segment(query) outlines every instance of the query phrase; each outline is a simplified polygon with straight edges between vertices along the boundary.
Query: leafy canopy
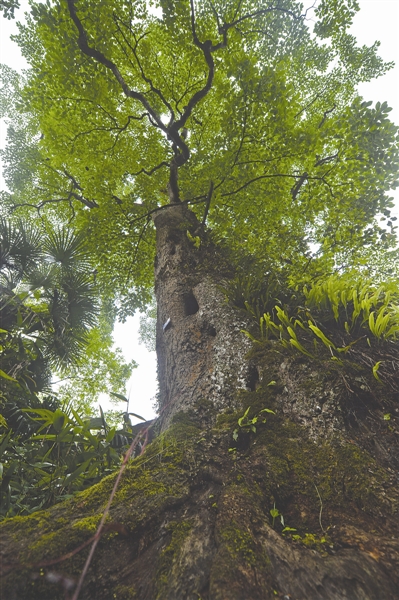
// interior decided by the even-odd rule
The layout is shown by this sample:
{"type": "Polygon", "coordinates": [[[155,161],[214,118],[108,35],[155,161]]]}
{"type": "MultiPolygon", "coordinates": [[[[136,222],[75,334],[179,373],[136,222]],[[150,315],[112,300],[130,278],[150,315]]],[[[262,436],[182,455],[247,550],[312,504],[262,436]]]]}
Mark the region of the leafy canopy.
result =
{"type": "Polygon", "coordinates": [[[0,3],[0,12],[3,12],[3,17],[9,19],[9,20],[15,17],[15,9],[19,8],[20,6],[19,1],[17,0],[1,0],[0,3]]]}
{"type": "Polygon", "coordinates": [[[388,194],[398,183],[398,128],[389,121],[386,101],[372,106],[357,95],[356,84],[383,75],[389,67],[377,55],[378,45],[359,47],[348,31],[359,4],[354,0],[319,0],[314,11],[293,0],[224,0],[102,1],[60,1],[34,4],[26,25],[21,26],[17,40],[31,67],[24,80],[15,81],[15,75],[3,69],[3,110],[13,119],[4,156],[6,163],[5,175],[11,194],[3,200],[23,214],[36,209],[48,218],[71,219],[89,235],[91,255],[98,266],[98,280],[110,296],[116,296],[122,316],[149,302],[153,279],[154,235],[151,213],[172,202],[187,202],[201,219],[204,214],[216,240],[229,246],[236,258],[249,253],[268,268],[288,265],[296,280],[322,272],[364,264],[371,250],[382,252],[394,243],[394,219],[390,219],[392,200],[388,194]],[[383,216],[386,225],[381,228],[376,218],[383,216]]]}

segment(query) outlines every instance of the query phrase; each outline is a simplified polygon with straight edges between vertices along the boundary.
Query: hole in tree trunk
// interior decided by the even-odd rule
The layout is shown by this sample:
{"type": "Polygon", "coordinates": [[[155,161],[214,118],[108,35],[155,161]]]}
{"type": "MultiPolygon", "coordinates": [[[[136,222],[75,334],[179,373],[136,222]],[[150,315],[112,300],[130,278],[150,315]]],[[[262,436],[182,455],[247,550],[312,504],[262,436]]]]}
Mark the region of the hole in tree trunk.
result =
{"type": "Polygon", "coordinates": [[[256,391],[257,387],[257,385],[259,382],[259,376],[258,369],[254,366],[253,365],[250,369],[247,380],[247,386],[246,386],[249,391],[256,391]]]}
{"type": "Polygon", "coordinates": [[[202,323],[201,326],[201,333],[207,336],[212,337],[216,337],[217,333],[217,332],[215,328],[212,324],[206,323],[202,323]]]}
{"type": "Polygon", "coordinates": [[[183,298],[184,306],[184,310],[185,316],[188,316],[193,315],[198,312],[199,308],[198,302],[192,292],[191,292],[184,294],[183,298]]]}

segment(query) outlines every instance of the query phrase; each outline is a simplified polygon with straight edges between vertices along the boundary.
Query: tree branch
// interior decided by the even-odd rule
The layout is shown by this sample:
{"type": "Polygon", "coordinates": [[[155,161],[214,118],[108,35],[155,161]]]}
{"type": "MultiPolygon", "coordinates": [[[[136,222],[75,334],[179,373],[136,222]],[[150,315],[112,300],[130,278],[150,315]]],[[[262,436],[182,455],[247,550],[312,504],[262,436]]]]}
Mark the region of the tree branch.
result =
{"type": "Polygon", "coordinates": [[[324,112],[323,117],[319,125],[318,124],[318,128],[321,128],[326,120],[326,119],[328,115],[329,114],[335,110],[336,106],[336,104],[334,104],[332,108],[324,112]]]}
{"type": "Polygon", "coordinates": [[[201,224],[201,228],[204,229],[209,210],[212,197],[214,189],[214,183],[215,182],[211,181],[208,193],[206,200],[206,204],[204,213],[203,218],[201,224]]]}
{"type": "Polygon", "coordinates": [[[333,155],[322,158],[318,158],[318,159],[314,166],[317,167],[330,162],[338,158],[339,153],[337,152],[333,155]]]}
{"type": "Polygon", "coordinates": [[[80,137],[94,132],[101,131],[105,131],[109,132],[116,131],[118,132],[116,137],[118,138],[121,133],[127,129],[129,125],[132,120],[141,121],[145,117],[149,118],[150,116],[148,112],[145,112],[138,116],[128,115],[127,120],[124,126],[115,125],[110,127],[102,126],[93,127],[93,129],[88,130],[77,133],[72,139],[73,144],[80,137]]]}
{"type": "Polygon", "coordinates": [[[33,208],[38,211],[39,215],[42,207],[48,204],[53,203],[67,202],[71,205],[70,206],[72,210],[71,200],[70,196],[66,198],[54,198],[41,201],[38,205],[37,205],[30,203],[26,203],[16,204],[12,205],[10,209],[11,209],[12,213],[20,208],[29,207],[29,208],[33,208]]]}
{"type": "Polygon", "coordinates": [[[217,48],[212,48],[212,40],[207,40],[203,43],[199,41],[196,31],[194,1],[190,0],[191,14],[191,27],[194,44],[201,50],[208,66],[208,76],[205,85],[192,96],[187,104],[181,117],[178,121],[175,122],[171,129],[175,129],[177,131],[185,126],[188,119],[191,115],[193,109],[208,93],[212,87],[214,75],[214,63],[212,55],[212,51],[217,48]]]}
{"type": "Polygon", "coordinates": [[[160,117],[153,108],[142,93],[131,89],[128,85],[115,63],[105,57],[103,53],[89,45],[86,32],[76,12],[75,5],[75,0],[67,0],[68,7],[71,18],[75,25],[78,31],[78,45],[81,51],[86,55],[94,59],[111,71],[121,87],[125,95],[140,102],[148,112],[157,127],[168,134],[167,128],[163,123],[160,117]]]}
{"type": "MultiPolygon", "coordinates": [[[[94,201],[86,199],[81,195],[71,190],[69,193],[69,198],[72,197],[78,200],[82,203],[89,208],[98,208],[99,205],[94,201]]],[[[73,187],[83,193],[83,189],[74,177],[69,173],[65,170],[62,172],[71,180],[73,187]]]]}
{"type": "Polygon", "coordinates": [[[78,183],[74,177],[65,170],[63,170],[63,172],[71,181],[74,187],[80,191],[83,191],[83,189],[78,183]]]}
{"type": "Polygon", "coordinates": [[[292,199],[295,200],[302,186],[308,178],[308,174],[309,173],[305,172],[300,177],[296,183],[291,189],[291,191],[292,199]]]}
{"type": "Polygon", "coordinates": [[[228,24],[225,24],[224,27],[228,27],[229,29],[237,25],[245,20],[251,19],[258,16],[264,15],[271,12],[276,11],[281,12],[287,14],[291,16],[295,19],[299,19],[301,17],[297,15],[292,11],[278,6],[276,7],[272,7],[265,9],[260,9],[251,13],[248,13],[228,24]]]}
{"type": "MultiPolygon", "coordinates": [[[[269,174],[265,175],[262,175],[254,178],[248,181],[237,189],[233,191],[227,192],[222,193],[221,196],[224,197],[233,195],[241,191],[253,183],[260,180],[274,178],[286,178],[297,179],[303,177],[303,175],[281,174],[269,174]]],[[[331,195],[334,196],[330,185],[325,181],[325,177],[307,176],[308,181],[314,180],[312,181],[320,181],[328,187],[331,195]]]]}
{"type": "Polygon", "coordinates": [[[163,167],[167,167],[171,166],[165,161],[162,162],[151,169],[150,170],[146,170],[145,168],[140,169],[138,172],[134,173],[131,174],[132,177],[135,177],[141,174],[146,174],[144,175],[150,176],[159,169],[163,167]]]}
{"type": "Polygon", "coordinates": [[[137,53],[137,47],[140,41],[144,36],[142,36],[137,40],[136,36],[132,30],[131,32],[135,39],[135,44],[133,47],[120,27],[118,22],[122,23],[126,27],[125,23],[119,19],[115,13],[113,13],[113,19],[123,39],[133,54],[140,71],[142,79],[149,84],[151,91],[157,95],[169,111],[170,113],[170,122],[174,121],[175,117],[173,109],[169,102],[166,99],[161,91],[156,87],[154,85],[151,79],[145,73],[137,53]]]}

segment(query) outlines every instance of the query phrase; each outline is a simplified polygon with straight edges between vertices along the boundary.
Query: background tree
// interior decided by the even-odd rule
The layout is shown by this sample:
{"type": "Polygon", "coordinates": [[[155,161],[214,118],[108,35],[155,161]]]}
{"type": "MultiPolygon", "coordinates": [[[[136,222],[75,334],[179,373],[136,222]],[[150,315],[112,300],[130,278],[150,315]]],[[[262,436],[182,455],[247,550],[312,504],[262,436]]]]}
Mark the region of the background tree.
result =
{"type": "Polygon", "coordinates": [[[15,14],[14,16],[15,9],[19,8],[20,6],[19,2],[16,0],[4,0],[0,2],[0,12],[3,12],[3,16],[8,19],[14,18],[15,14]]]}
{"type": "MultiPolygon", "coordinates": [[[[32,392],[34,396],[49,385],[50,366],[59,370],[78,360],[82,355],[88,331],[96,324],[98,308],[95,296],[93,281],[83,254],[83,238],[69,233],[56,231],[48,234],[20,222],[14,223],[1,220],[1,319],[3,330],[4,345],[2,353],[2,365],[6,372],[3,376],[3,383],[9,385],[15,381],[14,391],[32,392]],[[18,357],[20,351],[23,355],[18,357]]],[[[23,405],[30,405],[25,399],[23,405]]]]}

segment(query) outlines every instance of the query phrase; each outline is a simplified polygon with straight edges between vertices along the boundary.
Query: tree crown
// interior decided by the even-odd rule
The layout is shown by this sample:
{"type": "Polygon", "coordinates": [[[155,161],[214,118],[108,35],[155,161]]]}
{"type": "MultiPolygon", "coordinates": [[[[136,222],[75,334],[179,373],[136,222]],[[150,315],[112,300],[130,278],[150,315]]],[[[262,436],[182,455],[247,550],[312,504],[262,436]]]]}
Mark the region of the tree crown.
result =
{"type": "MultiPolygon", "coordinates": [[[[74,217],[75,226],[87,231],[103,285],[119,295],[121,312],[125,314],[148,301],[153,278],[154,236],[151,214],[169,203],[185,202],[212,227],[214,238],[227,244],[236,255],[251,254],[264,263],[264,269],[289,265],[296,278],[359,264],[371,245],[389,246],[394,240],[389,191],[397,185],[398,129],[388,120],[389,107],[383,102],[373,107],[356,94],[356,84],[381,75],[390,67],[377,56],[378,42],[369,48],[356,46],[356,41],[347,31],[359,4],[353,1],[321,0],[313,13],[294,0],[251,2],[130,2],[77,2],[70,0],[48,4],[34,3],[26,26],[21,26],[17,40],[31,66],[20,92],[16,110],[24,115],[23,123],[9,131],[9,145],[5,152],[7,180],[12,193],[9,203],[25,211],[32,206],[64,220],[74,217]],[[379,227],[376,216],[386,217],[388,228],[379,227]],[[115,284],[115,271],[122,275],[115,284]]],[[[5,73],[6,85],[14,77],[5,73]]]]}

